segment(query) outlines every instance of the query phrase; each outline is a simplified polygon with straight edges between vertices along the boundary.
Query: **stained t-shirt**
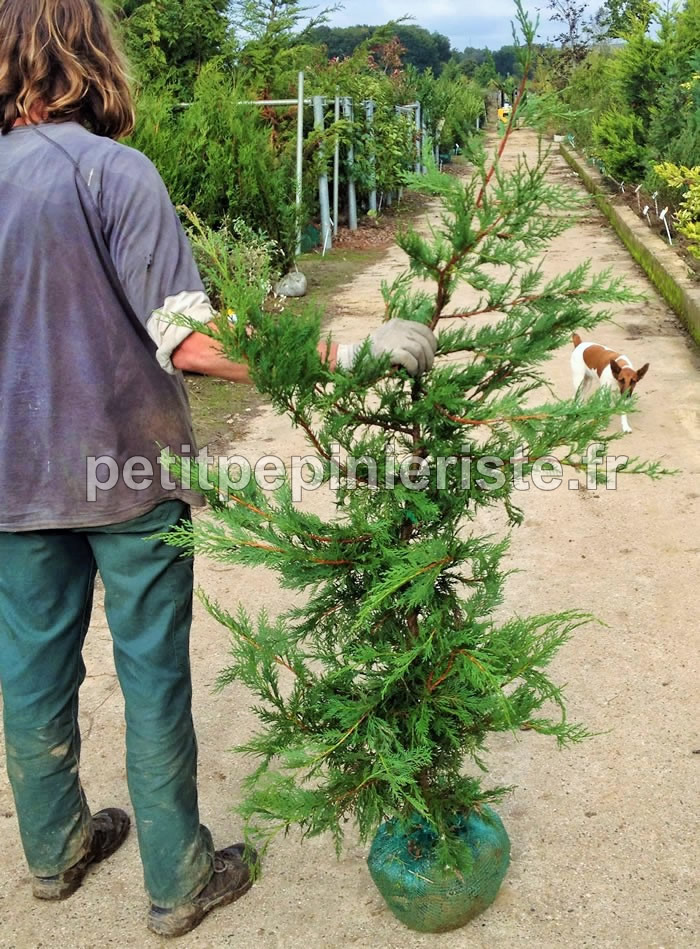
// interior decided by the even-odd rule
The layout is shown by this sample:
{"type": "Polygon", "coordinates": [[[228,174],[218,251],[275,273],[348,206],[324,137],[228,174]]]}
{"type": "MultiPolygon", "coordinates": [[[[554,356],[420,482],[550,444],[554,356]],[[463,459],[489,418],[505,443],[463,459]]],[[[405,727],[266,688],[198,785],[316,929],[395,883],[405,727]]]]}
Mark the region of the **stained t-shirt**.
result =
{"type": "Polygon", "coordinates": [[[185,455],[195,449],[189,409],[182,374],[166,371],[158,360],[158,347],[145,327],[168,297],[204,291],[189,245],[159,174],[145,155],[71,123],[48,123],[16,128],[0,139],[0,531],[98,526],[130,520],[172,497],[199,504],[201,496],[180,486],[174,489],[157,462],[163,446],[185,455]]]}

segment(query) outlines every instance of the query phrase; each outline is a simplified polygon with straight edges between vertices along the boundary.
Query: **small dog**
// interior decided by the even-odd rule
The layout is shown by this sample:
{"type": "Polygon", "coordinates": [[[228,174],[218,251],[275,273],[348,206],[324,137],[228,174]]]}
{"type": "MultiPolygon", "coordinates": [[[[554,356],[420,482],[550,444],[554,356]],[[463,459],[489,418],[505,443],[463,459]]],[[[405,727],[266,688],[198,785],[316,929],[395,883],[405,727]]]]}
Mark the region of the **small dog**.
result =
{"type": "MultiPolygon", "coordinates": [[[[649,363],[644,364],[638,371],[634,369],[628,357],[601,345],[590,342],[583,342],[578,334],[574,332],[572,339],[575,348],[571,356],[571,363],[573,384],[576,395],[586,396],[596,379],[600,385],[612,389],[616,383],[621,393],[630,396],[634,390],[637,383],[642,379],[649,369],[649,363]]],[[[632,431],[628,423],[627,414],[621,416],[622,431],[628,434],[632,431]]]]}

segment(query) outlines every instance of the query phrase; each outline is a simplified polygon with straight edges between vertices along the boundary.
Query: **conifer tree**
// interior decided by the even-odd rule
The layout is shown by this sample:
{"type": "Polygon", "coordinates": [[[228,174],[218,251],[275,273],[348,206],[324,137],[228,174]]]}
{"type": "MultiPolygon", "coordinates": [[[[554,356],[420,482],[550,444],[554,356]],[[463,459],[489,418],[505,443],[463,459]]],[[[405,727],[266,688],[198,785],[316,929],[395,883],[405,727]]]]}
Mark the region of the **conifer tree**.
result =
{"type": "MultiPolygon", "coordinates": [[[[612,273],[592,274],[587,263],[547,281],[540,263],[548,244],[571,224],[575,194],[548,179],[545,150],[531,166],[522,157],[506,172],[500,161],[525,89],[525,78],[493,161],[480,146],[474,150],[474,176],[466,183],[433,170],[419,183],[439,195],[445,212],[429,239],[408,228],[398,239],[409,260],[406,270],[383,290],[385,314],[433,326],[440,340],[434,368],[416,380],[363,348],[352,371],[333,370],[318,355],[320,314],[265,313],[256,293],[212,252],[207,274],[239,319],[233,325],[223,313],[213,333],[232,360],[247,359],[256,386],[304,434],[317,461],[315,477],[334,491],[336,514],[325,520],[296,506],[288,480],[273,494],[253,482],[237,489],[210,472],[209,515],[169,540],[232,564],[263,565],[278,574],[282,587],[306,593],[305,601],[277,616],[205,601],[212,614],[231,632],[231,662],[219,682],[241,681],[254,693],[260,730],[239,749],[259,761],[247,784],[242,811],[259,838],[297,824],[305,835],[331,831],[340,847],[346,820],[354,818],[365,840],[386,817],[424,820],[434,829],[439,858],[449,862],[455,819],[506,792],[484,781],[488,734],[525,728],[554,738],[562,745],[585,738],[586,729],[567,720],[561,689],[547,676],[547,663],[587,616],[576,611],[494,619],[504,598],[506,538],[495,538],[480,528],[480,511],[501,506],[514,526],[523,517],[513,501],[513,471],[527,478],[538,459],[555,454],[575,473],[592,441],[607,445],[621,434],[605,432],[622,401],[602,391],[586,402],[552,400],[542,364],[579,329],[589,329],[609,315],[601,306],[634,298],[612,273]],[[459,285],[472,287],[477,299],[467,310],[449,304],[459,285]]],[[[523,76],[527,77],[535,27],[518,5],[518,20],[524,35],[523,76]]],[[[656,476],[659,466],[632,460],[621,470],[656,476]]]]}
{"type": "Polygon", "coordinates": [[[181,96],[190,97],[195,79],[203,65],[225,53],[229,28],[227,13],[228,0],[188,0],[187,4],[172,0],[115,0],[114,8],[121,25],[126,46],[140,84],[147,86],[158,80],[169,79],[177,88],[181,96]]]}

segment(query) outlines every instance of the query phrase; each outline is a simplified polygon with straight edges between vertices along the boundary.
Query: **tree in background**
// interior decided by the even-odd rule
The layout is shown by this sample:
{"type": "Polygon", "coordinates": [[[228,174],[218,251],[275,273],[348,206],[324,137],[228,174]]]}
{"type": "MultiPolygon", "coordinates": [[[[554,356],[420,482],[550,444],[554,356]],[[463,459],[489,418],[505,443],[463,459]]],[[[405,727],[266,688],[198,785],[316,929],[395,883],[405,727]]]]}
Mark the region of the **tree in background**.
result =
{"type": "Polygon", "coordinates": [[[345,27],[333,27],[326,25],[321,25],[313,28],[310,35],[314,41],[324,46],[330,59],[341,59],[352,56],[358,47],[365,43],[372,33],[374,28],[360,25],[345,27]]]}
{"type": "MultiPolygon", "coordinates": [[[[436,31],[432,33],[422,27],[397,21],[392,28],[396,37],[404,50],[403,62],[408,65],[412,65],[420,71],[431,69],[437,75],[453,55],[449,39],[436,31]]],[[[365,25],[346,27],[333,27],[323,25],[310,30],[309,38],[326,46],[329,58],[340,58],[350,56],[375,33],[376,28],[365,25]]]]}
{"type": "Polygon", "coordinates": [[[137,124],[131,143],[148,155],[158,167],[174,203],[188,206],[207,225],[216,228],[240,219],[275,243],[278,265],[289,264],[295,257],[297,219],[294,198],[294,144],[292,136],[275,136],[269,123],[257,108],[239,104],[240,95],[231,76],[224,73],[212,62],[202,68],[193,88],[189,106],[180,109],[176,88],[165,84],[153,84],[142,91],[138,103],[137,124]]]}
{"type": "Polygon", "coordinates": [[[455,145],[465,148],[475,131],[476,119],[484,116],[485,112],[483,91],[477,84],[462,74],[458,64],[454,62],[448,64],[439,76],[435,77],[430,70],[410,75],[411,66],[407,67],[412,87],[416,89],[423,111],[427,130],[431,140],[443,152],[450,153],[455,145]]]}
{"type": "Polygon", "coordinates": [[[635,115],[640,121],[644,129],[648,129],[653,105],[663,74],[661,43],[648,33],[648,23],[645,19],[629,20],[628,28],[624,35],[624,43],[610,61],[612,82],[618,91],[627,111],[635,115]]]}
{"type": "MultiPolygon", "coordinates": [[[[604,108],[599,111],[591,128],[591,139],[596,155],[602,162],[606,172],[618,181],[641,182],[647,171],[647,144],[652,112],[662,73],[660,42],[648,34],[648,23],[643,19],[630,19],[624,37],[625,42],[602,60],[604,64],[603,87],[595,98],[591,97],[586,104],[590,111],[595,102],[603,103],[604,108]]],[[[578,69],[584,71],[593,59],[588,56],[578,69]]],[[[575,70],[569,74],[569,86],[574,83],[575,70]]],[[[590,88],[590,76],[585,84],[590,88]]]]}
{"type": "Polygon", "coordinates": [[[185,3],[174,0],[120,0],[117,6],[117,15],[121,22],[127,52],[136,72],[137,78],[142,85],[168,77],[177,87],[181,96],[187,97],[191,91],[198,72],[205,63],[226,53],[229,24],[227,14],[230,0],[189,0],[185,3]]]}
{"type": "MultiPolygon", "coordinates": [[[[611,60],[617,52],[607,44],[598,44],[589,54],[585,61],[569,73],[567,86],[559,93],[565,105],[571,110],[570,116],[553,131],[563,131],[574,135],[577,146],[587,148],[592,144],[592,129],[607,111],[617,112],[624,111],[624,105],[620,94],[611,81],[611,60]]],[[[541,88],[559,88],[559,70],[556,62],[557,50],[549,50],[547,56],[540,57],[539,66],[543,74],[538,76],[538,82],[541,88]]]]}
{"type": "Polygon", "coordinates": [[[401,44],[399,37],[395,35],[386,40],[372,39],[368,56],[368,65],[373,69],[378,69],[386,75],[396,76],[403,68],[403,61],[406,50],[401,44]]]}
{"type": "Polygon", "coordinates": [[[647,30],[653,17],[659,6],[651,0],[607,0],[597,12],[594,18],[595,28],[598,38],[623,38],[630,27],[630,21],[643,21],[647,30]]]}
{"type": "MultiPolygon", "coordinates": [[[[352,173],[361,201],[374,187],[380,193],[394,191],[403,185],[404,176],[416,160],[415,129],[413,115],[397,113],[396,106],[416,100],[418,71],[412,66],[403,67],[402,48],[395,33],[394,24],[376,28],[348,57],[332,60],[313,78],[314,88],[331,99],[337,94],[348,97],[354,101],[354,122],[342,120],[327,131],[331,138],[338,134],[343,145],[352,145],[355,153],[352,173]],[[366,121],[363,103],[369,99],[374,103],[372,124],[366,121]]],[[[330,147],[325,154],[330,155],[330,147]]]]}
{"type": "Polygon", "coordinates": [[[481,63],[476,66],[473,73],[473,79],[476,84],[484,89],[490,85],[495,80],[497,75],[497,71],[494,57],[490,50],[485,50],[486,55],[481,63]]]}
{"type": "Polygon", "coordinates": [[[506,45],[493,52],[493,59],[497,74],[503,78],[515,74],[518,66],[518,48],[512,45],[506,45]]]}
{"type": "MultiPolygon", "coordinates": [[[[560,93],[563,103],[576,113],[557,126],[556,131],[574,133],[577,146],[600,161],[607,172],[619,181],[644,185],[649,192],[659,192],[659,201],[677,209],[676,224],[687,229],[689,217],[688,174],[678,172],[679,167],[693,171],[700,163],[700,0],[686,0],[680,5],[664,9],[643,0],[616,3],[611,0],[598,14],[597,23],[608,23],[603,38],[614,42],[599,42],[566,76],[567,81],[560,93]]],[[[557,73],[553,67],[549,76],[557,86],[557,73]]],[[[547,69],[544,59],[540,68],[547,69]]]]}
{"type": "MultiPolygon", "coordinates": [[[[325,131],[330,147],[321,150],[307,110],[303,192],[304,224],[317,208],[319,171],[331,155],[336,136],[355,147],[353,174],[361,202],[375,187],[379,194],[397,190],[417,157],[413,116],[397,114],[396,106],[418,98],[417,76],[433,76],[431,69],[403,68],[406,51],[397,33],[427,43],[437,63],[451,52],[446,38],[421,29],[393,23],[370,32],[348,57],[329,61],[323,47],[313,40],[328,10],[310,18],[309,8],[293,0],[240,0],[175,4],[173,0],[123,1],[121,24],[140,78],[136,130],[131,141],[155,162],[177,204],[188,206],[207,225],[215,227],[241,217],[278,247],[282,264],[289,265],[295,256],[296,237],[294,152],[297,121],[296,107],[254,107],[241,105],[242,100],[295,97],[299,69],[306,71],[306,95],[320,94],[332,99],[339,92],[357,102],[355,122],[341,122],[325,131]],[[368,99],[375,101],[374,127],[367,126],[361,104],[368,99]],[[205,42],[210,17],[215,26],[205,42]],[[220,12],[227,7],[230,21],[220,12]]],[[[451,67],[450,79],[442,83],[430,119],[433,129],[444,128],[445,109],[437,108],[443,100],[455,106],[448,134],[463,143],[480,110],[479,93],[451,67]]]]}
{"type": "Polygon", "coordinates": [[[588,17],[587,4],[578,0],[547,0],[547,9],[549,13],[549,20],[561,25],[561,31],[553,40],[560,48],[560,54],[555,61],[560,85],[565,84],[572,69],[585,59],[592,45],[593,27],[588,17]]]}
{"type": "MultiPolygon", "coordinates": [[[[477,69],[485,63],[488,59],[493,65],[493,55],[489,49],[485,48],[466,47],[461,53],[457,54],[461,70],[469,78],[474,78],[477,69]]],[[[495,64],[493,68],[495,73],[495,64]]]]}
{"type": "Polygon", "coordinates": [[[314,17],[309,16],[310,8],[292,0],[234,0],[229,4],[234,36],[234,59],[240,83],[253,95],[260,98],[286,97],[296,90],[296,78],[299,70],[320,66],[324,58],[321,50],[313,39],[313,29],[324,22],[329,10],[323,10],[314,17]]]}
{"type": "Polygon", "coordinates": [[[651,104],[648,140],[652,161],[660,158],[680,165],[691,166],[700,165],[700,52],[700,0],[688,0],[684,7],[675,13],[660,15],[659,54],[659,84],[651,104]]]}

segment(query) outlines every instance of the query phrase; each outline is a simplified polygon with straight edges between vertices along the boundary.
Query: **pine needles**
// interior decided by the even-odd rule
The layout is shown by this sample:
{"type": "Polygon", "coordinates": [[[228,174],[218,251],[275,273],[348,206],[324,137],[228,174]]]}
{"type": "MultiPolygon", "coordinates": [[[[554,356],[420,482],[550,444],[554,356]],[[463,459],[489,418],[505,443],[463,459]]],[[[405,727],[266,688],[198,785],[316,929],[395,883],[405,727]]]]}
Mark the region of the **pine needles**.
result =
{"type": "MultiPolygon", "coordinates": [[[[492,732],[531,730],[570,745],[587,737],[586,729],[567,720],[563,693],[546,672],[555,653],[589,617],[578,611],[494,620],[504,596],[506,540],[481,534],[478,515],[484,507],[501,506],[513,524],[522,516],[513,502],[513,477],[528,477],[541,458],[554,455],[577,471],[591,441],[606,447],[616,436],[605,432],[621,401],[601,392],[585,403],[537,398],[548,387],[540,366],[579,328],[590,328],[609,315],[600,306],[635,299],[613,273],[591,274],[588,263],[546,282],[539,264],[544,249],[570,223],[571,193],[548,182],[546,153],[531,167],[521,160],[510,172],[480,151],[471,183],[432,175],[427,183],[443,197],[443,221],[429,239],[409,229],[399,239],[409,261],[406,271],[383,290],[386,314],[436,326],[440,344],[434,370],[416,381],[364,350],[352,373],[332,370],[317,355],[319,315],[265,314],[241,280],[237,291],[226,274],[227,302],[240,316],[235,326],[222,315],[215,334],[232,360],[247,359],[256,385],[305,435],[320,464],[322,484],[336,489],[337,515],[326,521],[295,506],[289,481],[273,495],[254,482],[235,492],[215,476],[210,494],[212,518],[199,519],[192,535],[171,538],[228,563],[264,566],[277,574],[283,586],[308,593],[304,603],[278,616],[250,617],[242,606],[234,614],[206,600],[208,609],[231,633],[231,659],[219,682],[242,681],[254,695],[260,729],[240,750],[259,761],[248,781],[242,810],[253,833],[264,838],[297,825],[308,835],[331,831],[339,847],[346,821],[353,818],[365,839],[389,816],[409,823],[420,814],[445,841],[445,860],[456,819],[508,790],[483,785],[488,737],[492,732]],[[449,310],[454,289],[465,282],[478,292],[471,310],[449,310]],[[470,318],[487,314],[492,318],[472,325],[470,318]]],[[[634,460],[626,470],[658,477],[659,466],[634,460]]]]}

